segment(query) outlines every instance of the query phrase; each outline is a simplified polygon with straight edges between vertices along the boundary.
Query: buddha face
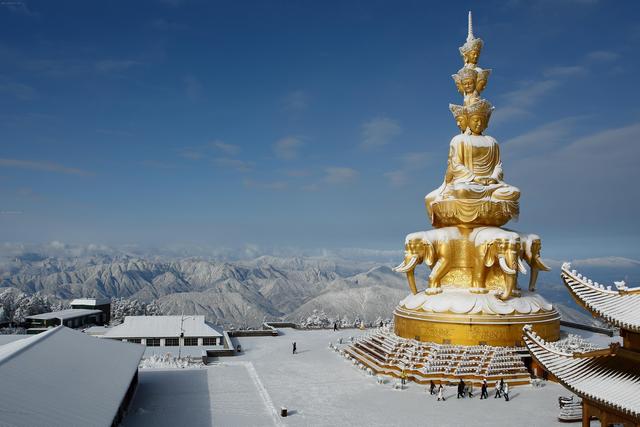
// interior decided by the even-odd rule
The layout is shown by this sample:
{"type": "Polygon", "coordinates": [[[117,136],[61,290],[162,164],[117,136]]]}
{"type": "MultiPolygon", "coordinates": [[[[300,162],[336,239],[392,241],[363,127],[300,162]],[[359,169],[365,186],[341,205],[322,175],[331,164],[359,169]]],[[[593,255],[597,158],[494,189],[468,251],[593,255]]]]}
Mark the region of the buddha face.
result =
{"type": "Polygon", "coordinates": [[[487,119],[486,115],[482,114],[472,114],[469,119],[468,125],[471,131],[475,135],[481,135],[484,130],[486,129],[487,125],[487,119]]]}
{"type": "Polygon", "coordinates": [[[476,65],[478,61],[480,53],[480,49],[471,49],[471,50],[467,52],[464,54],[465,62],[471,64],[476,65]]]}
{"type": "Polygon", "coordinates": [[[468,126],[468,120],[466,115],[462,114],[455,117],[456,123],[456,124],[459,128],[461,132],[465,132],[468,126]]]}
{"type": "Polygon", "coordinates": [[[476,79],[472,78],[466,78],[462,80],[462,87],[466,95],[474,92],[476,88],[476,79]]]}
{"type": "Polygon", "coordinates": [[[476,89],[478,92],[482,92],[485,88],[487,84],[487,79],[478,79],[476,87],[476,89]]]}

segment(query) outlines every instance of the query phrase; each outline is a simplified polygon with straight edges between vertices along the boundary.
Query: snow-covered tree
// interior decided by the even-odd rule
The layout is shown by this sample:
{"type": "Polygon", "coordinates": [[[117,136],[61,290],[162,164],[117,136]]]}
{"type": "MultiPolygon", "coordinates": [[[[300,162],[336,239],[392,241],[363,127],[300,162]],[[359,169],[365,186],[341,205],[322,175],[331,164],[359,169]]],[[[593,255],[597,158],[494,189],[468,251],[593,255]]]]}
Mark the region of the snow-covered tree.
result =
{"type": "Polygon", "coordinates": [[[123,322],[126,316],[148,315],[150,316],[163,314],[158,304],[154,302],[148,303],[141,302],[135,299],[113,298],[111,302],[111,322],[116,324],[123,322]]]}

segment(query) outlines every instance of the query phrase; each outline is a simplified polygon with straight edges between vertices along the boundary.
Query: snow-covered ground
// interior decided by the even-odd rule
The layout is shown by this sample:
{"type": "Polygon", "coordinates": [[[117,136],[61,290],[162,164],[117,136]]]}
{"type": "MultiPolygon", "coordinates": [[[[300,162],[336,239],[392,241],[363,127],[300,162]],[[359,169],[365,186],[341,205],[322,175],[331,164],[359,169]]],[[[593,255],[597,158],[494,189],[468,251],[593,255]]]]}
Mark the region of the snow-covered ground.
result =
{"type": "Polygon", "coordinates": [[[512,389],[510,403],[500,399],[481,400],[477,397],[457,400],[454,387],[447,389],[445,402],[438,402],[426,392],[425,387],[410,383],[401,391],[392,389],[393,379],[381,385],[328,348],[329,342],[336,343],[340,336],[345,340],[360,333],[357,329],[334,332],[329,330],[303,331],[284,329],[279,337],[253,337],[236,339],[243,347],[243,355],[225,358],[204,368],[161,370],[149,369],[141,370],[139,387],[123,425],[128,427],[157,425],[222,426],[337,426],[383,426],[420,425],[453,426],[471,425],[480,426],[539,426],[562,425],[557,419],[558,409],[557,397],[570,394],[558,384],[548,383],[543,388],[521,387],[512,389]],[[284,419],[277,415],[281,406],[287,407],[290,415],[284,419]],[[291,355],[291,345],[295,340],[299,354],[291,355]]]}

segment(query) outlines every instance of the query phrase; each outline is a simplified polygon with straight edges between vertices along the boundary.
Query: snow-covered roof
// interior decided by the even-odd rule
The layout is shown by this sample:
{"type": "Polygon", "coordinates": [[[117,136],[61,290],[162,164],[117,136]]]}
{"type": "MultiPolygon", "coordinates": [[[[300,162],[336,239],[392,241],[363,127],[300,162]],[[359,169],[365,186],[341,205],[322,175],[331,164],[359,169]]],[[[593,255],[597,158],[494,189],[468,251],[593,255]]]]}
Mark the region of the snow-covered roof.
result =
{"type": "Polygon", "coordinates": [[[73,425],[110,426],[115,416],[136,371],[144,350],[143,346],[109,340],[101,340],[63,326],[59,326],[40,334],[0,346],[0,424],[22,426],[66,426],[73,425]]]}
{"type": "Polygon", "coordinates": [[[528,327],[524,327],[524,341],[532,355],[544,368],[552,374],[569,390],[583,398],[600,403],[612,409],[640,419],[640,370],[640,366],[628,350],[622,349],[608,352],[604,350],[595,353],[589,357],[589,353],[579,354],[573,354],[565,353],[556,349],[551,345],[546,343],[528,327]]]}
{"type": "Polygon", "coordinates": [[[71,307],[72,306],[77,305],[92,306],[96,306],[101,305],[110,304],[111,300],[104,298],[81,298],[79,299],[75,299],[70,302],[71,307]]]}
{"type": "Polygon", "coordinates": [[[610,286],[605,286],[593,281],[574,270],[570,270],[570,263],[564,263],[561,270],[561,276],[565,284],[578,303],[582,305],[593,314],[616,326],[633,332],[640,333],[640,292],[640,288],[629,289],[621,282],[615,282],[615,289],[610,286]]]}
{"type": "Polygon", "coordinates": [[[101,310],[91,309],[65,309],[67,310],[56,311],[29,316],[26,316],[26,319],[44,320],[57,319],[65,320],[70,319],[86,316],[93,314],[99,314],[103,312],[101,310]]]}
{"type": "Polygon", "coordinates": [[[123,323],[112,328],[102,336],[109,338],[155,338],[178,337],[183,333],[185,337],[220,337],[223,335],[205,322],[205,316],[201,315],[187,315],[183,316],[126,316],[123,323]]]}

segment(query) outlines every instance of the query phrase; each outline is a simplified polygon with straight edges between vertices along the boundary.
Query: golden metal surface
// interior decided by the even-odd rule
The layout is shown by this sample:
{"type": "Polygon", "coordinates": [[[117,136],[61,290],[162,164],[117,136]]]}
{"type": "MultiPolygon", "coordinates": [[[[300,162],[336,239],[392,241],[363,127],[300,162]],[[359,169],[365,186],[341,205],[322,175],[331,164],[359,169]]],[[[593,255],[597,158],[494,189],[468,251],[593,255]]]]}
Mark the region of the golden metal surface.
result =
{"type": "Polygon", "coordinates": [[[559,315],[556,310],[542,314],[524,315],[502,315],[498,316],[486,315],[474,315],[470,316],[449,314],[427,313],[397,307],[394,313],[394,333],[400,337],[414,339],[425,342],[446,343],[458,345],[524,346],[522,339],[522,329],[525,324],[531,324],[536,333],[548,341],[555,341],[559,339],[559,315]]]}
{"type": "MultiPolygon", "coordinates": [[[[505,300],[520,294],[517,284],[518,271],[523,272],[525,262],[530,268],[529,290],[533,292],[539,270],[549,269],[540,261],[541,242],[538,236],[499,228],[518,216],[520,191],[504,181],[500,148],[496,140],[483,134],[489,123],[493,109],[490,102],[479,97],[487,84],[491,70],[479,68],[478,63],[483,45],[482,40],[474,36],[470,16],[468,38],[460,50],[465,65],[453,76],[458,91],[464,96],[462,105],[448,105],[462,134],[455,136],[450,143],[446,173],[442,185],[424,197],[428,215],[435,230],[415,233],[407,237],[404,262],[395,270],[406,274],[412,294],[420,292],[413,273],[416,266],[424,262],[431,270],[428,280],[427,295],[437,294],[443,288],[457,288],[470,289],[470,293],[483,293],[495,289],[500,290],[499,298],[505,300]]],[[[396,321],[396,334],[403,337],[436,342],[449,341],[453,344],[474,345],[483,342],[493,345],[513,345],[521,342],[521,327],[527,323],[534,324],[537,332],[547,340],[557,340],[559,336],[559,315],[555,309],[532,315],[489,315],[475,316],[413,311],[398,307],[394,313],[396,321]]]]}

